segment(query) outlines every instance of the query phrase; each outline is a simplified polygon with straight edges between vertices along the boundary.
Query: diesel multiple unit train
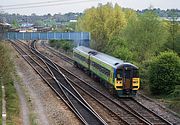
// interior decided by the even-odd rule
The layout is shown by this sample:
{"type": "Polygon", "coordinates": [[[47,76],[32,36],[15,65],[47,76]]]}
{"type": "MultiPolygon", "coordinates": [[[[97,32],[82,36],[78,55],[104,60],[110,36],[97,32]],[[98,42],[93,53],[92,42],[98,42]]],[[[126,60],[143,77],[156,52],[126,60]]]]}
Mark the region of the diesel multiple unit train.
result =
{"type": "Polygon", "coordinates": [[[73,49],[73,53],[74,65],[87,71],[94,77],[99,79],[102,84],[108,89],[111,90],[109,91],[115,93],[120,97],[132,97],[136,95],[136,93],[140,86],[140,79],[138,75],[138,67],[130,63],[125,62],[121,60],[108,55],[89,48],[83,46],[79,46],[73,49]]]}

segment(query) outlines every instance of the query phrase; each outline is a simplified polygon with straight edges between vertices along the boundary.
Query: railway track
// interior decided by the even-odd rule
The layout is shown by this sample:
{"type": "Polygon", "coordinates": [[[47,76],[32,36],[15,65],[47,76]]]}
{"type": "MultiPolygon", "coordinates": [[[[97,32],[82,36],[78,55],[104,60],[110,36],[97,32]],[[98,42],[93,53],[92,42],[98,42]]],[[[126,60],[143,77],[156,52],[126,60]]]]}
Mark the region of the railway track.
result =
{"type": "MultiPolygon", "coordinates": [[[[111,109],[107,108],[106,109],[107,113],[111,115],[110,116],[114,118],[114,120],[115,118],[117,122],[118,120],[118,124],[130,124],[128,122],[124,121],[121,117],[116,114],[118,113],[113,112],[111,109]]],[[[92,98],[92,95],[89,94],[85,91],[81,91],[81,93],[79,94],[85,95],[87,97],[88,95],[88,97],[92,98]]],[[[67,77],[67,79],[71,82],[73,86],[77,89],[77,86],[74,86],[74,84],[73,80],[70,79],[72,78],[67,77]]],[[[97,99],[96,98],[92,100],[94,103],[97,103],[97,99]]],[[[66,74],[63,73],[66,73],[62,70],[64,69],[60,69],[60,71],[62,71],[63,74],[67,76],[67,72],[66,74]]],[[[102,104],[104,108],[104,106],[106,105],[102,104]]],[[[60,68],[59,66],[57,67],[60,68]]]]}
{"type": "Polygon", "coordinates": [[[90,96],[101,103],[102,105],[107,106],[108,109],[112,109],[110,110],[115,114],[125,114],[122,116],[120,115],[119,117],[123,118],[127,123],[132,124],[132,122],[130,122],[130,118],[134,120],[134,123],[137,123],[140,124],[142,122],[145,124],[158,124],[156,125],[162,124],[164,125],[169,124],[173,124],[168,121],[160,116],[156,114],[142,105],[132,98],[124,99],[115,99],[110,98],[95,88],[90,85],[90,83],[88,83],[85,81],[81,79],[69,71],[65,69],[57,64],[56,64],[62,72],[66,75],[67,75],[69,80],[72,80],[73,85],[85,92],[90,96]],[[139,123],[136,121],[137,119],[140,120],[141,122],[139,123]],[[136,120],[133,117],[131,117],[131,115],[134,116],[136,119],[136,120]],[[127,114],[124,113],[127,112],[127,114]],[[132,114],[130,115],[128,114],[132,114]]]}
{"type": "Polygon", "coordinates": [[[24,44],[17,42],[11,42],[13,47],[17,50],[22,57],[30,64],[33,68],[42,78],[52,89],[76,115],[81,121],[83,123],[87,125],[89,124],[93,124],[98,125],[107,124],[85,101],[78,93],[75,89],[71,88],[69,91],[70,87],[66,86],[66,85],[71,84],[65,80],[66,79],[64,76],[52,62],[48,59],[45,60],[45,57],[41,57],[43,56],[34,48],[33,43],[29,45],[29,50],[24,44]],[[65,83],[61,83],[60,78],[58,78],[56,77],[61,77],[61,79],[65,79],[64,80],[63,82],[65,83]]]}
{"type": "Polygon", "coordinates": [[[138,115],[143,117],[146,118],[146,121],[150,122],[155,125],[164,124],[173,124],[171,123],[162,117],[158,115],[152,111],[145,107],[133,98],[127,98],[125,99],[119,99],[121,103],[128,107],[129,108],[135,110],[138,115]]]}
{"type": "Polygon", "coordinates": [[[55,50],[49,46],[47,44],[43,39],[41,42],[41,45],[49,49],[53,54],[62,59],[70,64],[73,64],[73,60],[69,57],[62,53],[60,53],[60,52],[55,50]]]}

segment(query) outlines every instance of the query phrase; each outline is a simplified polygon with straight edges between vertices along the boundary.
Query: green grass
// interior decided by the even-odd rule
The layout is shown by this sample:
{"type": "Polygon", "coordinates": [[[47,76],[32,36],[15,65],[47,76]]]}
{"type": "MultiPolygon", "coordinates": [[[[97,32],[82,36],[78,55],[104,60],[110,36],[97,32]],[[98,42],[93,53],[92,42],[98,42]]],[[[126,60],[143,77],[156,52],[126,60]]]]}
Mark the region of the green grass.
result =
{"type": "Polygon", "coordinates": [[[37,125],[36,119],[36,115],[32,112],[30,114],[30,121],[31,125],[37,125]]]}
{"type": "MultiPolygon", "coordinates": [[[[7,116],[6,121],[7,125],[18,125],[20,122],[19,118],[20,120],[19,113],[20,115],[19,101],[18,94],[17,96],[16,90],[13,83],[13,79],[15,72],[15,70],[13,62],[11,56],[11,51],[7,43],[1,42],[0,43],[0,75],[2,78],[1,83],[2,81],[5,87],[6,105],[6,112],[7,116]]],[[[0,96],[0,97],[2,101],[2,93],[1,91],[0,96]]],[[[1,101],[1,106],[0,108],[2,109],[2,103],[1,101]]]]}
{"type": "MultiPolygon", "coordinates": [[[[14,125],[15,123],[15,122],[18,122],[20,110],[19,109],[19,99],[16,92],[13,82],[14,81],[12,81],[8,82],[5,86],[6,96],[6,102],[7,118],[7,125],[14,125]]],[[[17,124],[19,123],[16,123],[17,124]]]]}
{"type": "MultiPolygon", "coordinates": [[[[0,112],[2,113],[2,88],[0,87],[0,112]]],[[[2,115],[1,115],[0,119],[0,123],[2,123],[2,115]]],[[[1,82],[0,81],[0,85],[1,87],[2,86],[1,82]]]]}
{"type": "Polygon", "coordinates": [[[175,112],[179,114],[180,117],[180,85],[177,85],[174,92],[170,94],[166,99],[165,97],[165,101],[168,107],[169,108],[175,112]]]}

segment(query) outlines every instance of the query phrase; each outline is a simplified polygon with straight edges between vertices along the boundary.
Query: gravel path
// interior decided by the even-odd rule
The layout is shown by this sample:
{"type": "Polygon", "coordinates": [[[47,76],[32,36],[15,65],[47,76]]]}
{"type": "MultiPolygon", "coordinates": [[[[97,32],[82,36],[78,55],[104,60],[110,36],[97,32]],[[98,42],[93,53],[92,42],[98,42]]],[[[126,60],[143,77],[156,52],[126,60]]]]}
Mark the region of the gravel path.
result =
{"type": "MultiPolygon", "coordinates": [[[[23,58],[13,49],[14,57],[16,68],[17,73],[21,79],[24,87],[26,91],[25,95],[29,96],[25,98],[29,100],[28,101],[30,121],[31,124],[44,125],[69,125],[71,124],[76,125],[80,125],[81,123],[77,118],[62,101],[58,98],[57,97],[47,84],[42,81],[41,77],[35,72],[29,64],[25,62],[23,58]]],[[[23,114],[24,115],[22,118],[28,117],[27,115],[23,114]]]]}
{"type": "Polygon", "coordinates": [[[30,125],[29,116],[29,111],[28,104],[27,104],[24,92],[19,84],[19,82],[18,84],[16,80],[14,83],[14,84],[18,95],[20,100],[21,114],[22,120],[22,124],[25,125],[30,125]]]}

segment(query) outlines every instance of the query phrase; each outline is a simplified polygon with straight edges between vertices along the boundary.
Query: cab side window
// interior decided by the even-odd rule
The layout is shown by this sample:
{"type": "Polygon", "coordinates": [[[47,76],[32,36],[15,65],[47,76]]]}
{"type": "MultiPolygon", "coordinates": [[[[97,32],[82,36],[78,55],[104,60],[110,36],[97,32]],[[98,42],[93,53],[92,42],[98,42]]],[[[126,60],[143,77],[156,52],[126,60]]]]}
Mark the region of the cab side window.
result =
{"type": "Polygon", "coordinates": [[[117,79],[119,79],[123,77],[123,70],[122,69],[118,69],[117,72],[117,79]]]}

